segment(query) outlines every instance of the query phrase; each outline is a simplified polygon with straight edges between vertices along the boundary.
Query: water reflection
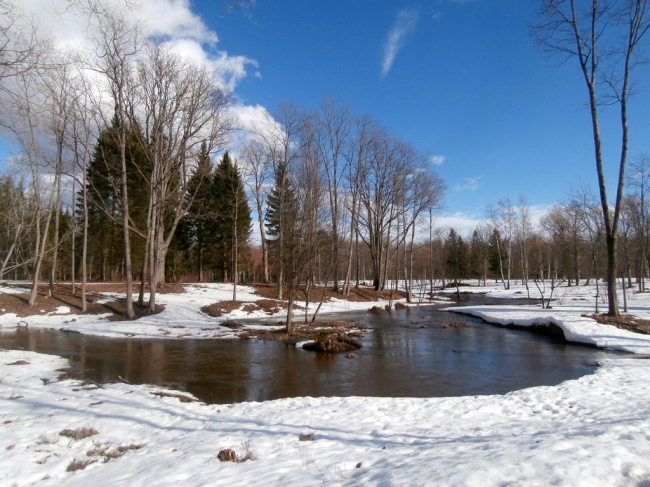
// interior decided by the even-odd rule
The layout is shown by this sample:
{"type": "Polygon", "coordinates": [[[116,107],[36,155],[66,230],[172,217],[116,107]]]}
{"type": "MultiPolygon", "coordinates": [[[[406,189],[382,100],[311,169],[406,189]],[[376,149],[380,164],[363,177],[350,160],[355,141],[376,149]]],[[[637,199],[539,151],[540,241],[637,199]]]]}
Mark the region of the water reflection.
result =
{"type": "Polygon", "coordinates": [[[302,351],[284,343],[253,340],[232,340],[228,341],[107,339],[48,331],[20,331],[10,334],[0,334],[0,347],[29,350],[64,356],[72,362],[72,373],[99,382],[111,382],[122,378],[132,383],[148,383],[185,390],[210,403],[257,401],[296,396],[351,396],[430,397],[502,393],[530,386],[555,384],[594,371],[594,362],[610,353],[588,348],[562,344],[534,334],[488,326],[470,317],[453,317],[463,321],[463,326],[444,329],[442,325],[450,319],[448,314],[424,308],[364,315],[359,319],[373,329],[362,339],[364,347],[351,360],[344,354],[321,354],[302,351]]]}

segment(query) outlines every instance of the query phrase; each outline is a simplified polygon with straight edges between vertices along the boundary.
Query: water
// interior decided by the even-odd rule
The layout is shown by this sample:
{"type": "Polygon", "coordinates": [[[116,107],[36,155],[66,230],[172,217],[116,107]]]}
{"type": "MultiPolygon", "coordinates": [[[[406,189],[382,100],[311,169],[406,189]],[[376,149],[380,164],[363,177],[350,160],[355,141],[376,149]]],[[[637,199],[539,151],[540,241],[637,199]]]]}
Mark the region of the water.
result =
{"type": "Polygon", "coordinates": [[[613,355],[609,352],[562,343],[531,333],[486,325],[477,319],[436,311],[429,306],[385,313],[356,315],[357,320],[373,329],[362,338],[363,346],[352,359],[345,354],[323,354],[303,351],[285,343],[256,340],[167,340],[109,339],[50,331],[20,331],[0,335],[0,348],[21,349],[63,356],[72,362],[71,375],[102,383],[124,379],[135,384],[147,383],[188,391],[207,403],[228,403],[246,401],[261,401],[286,397],[313,396],[435,397],[502,393],[538,385],[552,385],[593,372],[598,360],[613,355]],[[451,320],[462,321],[462,326],[442,328],[451,320]]]}

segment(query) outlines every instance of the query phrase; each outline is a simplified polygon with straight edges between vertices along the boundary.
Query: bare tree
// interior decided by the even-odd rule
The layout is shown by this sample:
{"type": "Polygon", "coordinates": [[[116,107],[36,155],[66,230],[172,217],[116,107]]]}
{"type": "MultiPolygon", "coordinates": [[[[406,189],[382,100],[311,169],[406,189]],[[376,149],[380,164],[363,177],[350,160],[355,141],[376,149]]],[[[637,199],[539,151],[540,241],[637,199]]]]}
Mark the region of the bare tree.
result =
{"type": "Polygon", "coordinates": [[[150,290],[149,311],[155,310],[156,285],[164,281],[165,259],[175,231],[180,220],[188,211],[192,199],[187,198],[192,167],[198,157],[201,145],[205,143],[208,152],[222,150],[233,126],[225,111],[231,100],[218,86],[212,74],[206,69],[185,61],[162,46],[149,43],[146,56],[138,63],[136,99],[142,105],[130,113],[132,124],[142,127],[140,145],[150,167],[149,182],[149,207],[146,238],[150,252],[151,283],[150,290]]]}
{"type": "Polygon", "coordinates": [[[639,227],[639,238],[640,242],[639,247],[639,271],[637,276],[639,287],[639,292],[645,291],[645,279],[647,272],[647,263],[648,259],[647,244],[647,223],[646,219],[647,213],[647,195],[650,188],[650,156],[646,155],[641,155],[633,160],[630,167],[631,173],[626,179],[629,185],[635,189],[639,199],[639,227]]]}
{"type": "Polygon", "coordinates": [[[530,209],[524,197],[520,197],[518,208],[519,217],[516,227],[517,239],[519,243],[521,256],[522,280],[526,288],[528,300],[530,299],[529,276],[529,241],[532,231],[532,223],[530,213],[530,209]]]}
{"type": "Polygon", "coordinates": [[[411,173],[407,176],[410,181],[406,199],[408,206],[405,213],[404,228],[406,236],[410,231],[410,237],[408,241],[408,259],[405,258],[406,270],[408,276],[407,293],[407,301],[411,304],[413,296],[414,267],[414,244],[417,225],[423,214],[428,213],[430,217],[442,209],[445,187],[443,180],[430,169],[425,158],[421,158],[420,163],[414,166],[411,173]]]}
{"type": "Polygon", "coordinates": [[[123,235],[124,259],[124,274],[126,289],[126,319],[136,318],[133,303],[130,211],[128,181],[129,173],[127,147],[127,138],[129,134],[129,116],[133,109],[133,82],[135,66],[135,57],[141,51],[143,34],[139,25],[129,16],[127,11],[115,9],[103,0],[94,0],[77,6],[98,26],[91,41],[94,47],[95,58],[89,62],[90,68],[101,76],[103,87],[108,94],[113,110],[110,117],[106,116],[105,126],[110,126],[109,119],[114,117],[117,126],[116,135],[120,161],[119,203],[121,212],[121,223],[123,235]]]}
{"type": "Polygon", "coordinates": [[[325,98],[319,111],[315,113],[311,120],[313,124],[312,128],[316,146],[326,177],[328,190],[330,213],[332,248],[331,256],[334,274],[333,274],[334,292],[339,292],[339,256],[340,252],[339,237],[341,196],[339,188],[346,171],[345,165],[344,150],[352,129],[352,115],[349,106],[344,103],[337,104],[332,98],[325,98]]]}
{"type": "Polygon", "coordinates": [[[56,279],[58,263],[60,234],[60,220],[62,204],[62,189],[63,175],[71,173],[70,161],[65,159],[69,156],[66,152],[72,114],[72,103],[74,94],[72,89],[73,77],[71,59],[64,54],[52,64],[43,77],[43,85],[45,98],[44,105],[47,115],[47,121],[44,131],[52,138],[53,151],[51,165],[55,173],[55,204],[52,252],[49,276],[48,296],[52,296],[56,279]]]}
{"type": "MultiPolygon", "coordinates": [[[[267,151],[273,167],[273,171],[276,175],[279,171],[290,172],[294,163],[302,152],[302,142],[299,137],[303,131],[303,127],[305,120],[304,115],[296,105],[281,103],[273,117],[267,117],[263,130],[259,130],[258,134],[267,151]]],[[[277,261],[281,263],[285,261],[285,231],[284,212],[280,209],[279,214],[280,220],[277,225],[278,233],[276,240],[277,261]]],[[[282,299],[284,280],[284,265],[279,265],[278,270],[278,299],[282,299]]],[[[280,202],[282,201],[284,192],[284,177],[278,189],[280,202]]]]}
{"type": "MultiPolygon", "coordinates": [[[[81,239],[81,312],[87,312],[87,290],[88,268],[87,258],[88,252],[88,229],[89,225],[88,210],[89,189],[87,179],[87,168],[93,152],[93,147],[97,139],[101,123],[98,119],[94,104],[92,102],[92,91],[88,79],[79,72],[74,78],[72,86],[73,95],[68,147],[72,154],[73,160],[73,176],[77,181],[80,187],[81,239]]],[[[73,245],[73,269],[75,265],[75,250],[73,245]]]]}
{"type": "Polygon", "coordinates": [[[242,148],[243,172],[244,179],[254,201],[258,220],[258,226],[260,234],[260,241],[262,253],[263,277],[263,282],[268,284],[269,278],[268,245],[266,239],[265,224],[264,220],[266,203],[269,194],[267,190],[272,167],[271,161],[269,159],[262,143],[257,140],[251,140],[242,148]]]}
{"type": "Polygon", "coordinates": [[[575,59],[579,65],[588,95],[601,206],[606,236],[607,254],[608,315],[615,316],[619,315],[618,300],[616,289],[616,268],[617,234],[621,214],[628,146],[628,123],[627,109],[631,93],[631,75],[639,60],[636,51],[650,27],[647,0],[600,1],[562,0],[542,0],[539,13],[541,21],[535,30],[539,42],[544,48],[566,60],[575,59]],[[616,103],[620,111],[621,136],[617,187],[614,208],[610,208],[607,196],[601,133],[599,119],[599,105],[603,101],[600,90],[604,85],[607,89],[604,100],[616,103]]]}
{"type": "Polygon", "coordinates": [[[48,147],[42,136],[43,130],[43,121],[47,119],[47,112],[44,108],[41,79],[36,72],[28,71],[15,76],[15,87],[11,95],[11,108],[6,114],[8,125],[22,150],[21,163],[28,173],[30,198],[34,207],[34,219],[33,230],[34,236],[32,262],[32,285],[28,306],[33,307],[36,303],[39,282],[42,264],[48,249],[48,241],[49,229],[56,202],[56,192],[52,190],[57,186],[57,180],[61,175],[61,171],[56,171],[52,174],[51,168],[47,168],[48,159],[45,153],[48,147]],[[49,171],[52,176],[51,181],[46,182],[44,175],[49,171]]]}
{"type": "Polygon", "coordinates": [[[347,178],[349,193],[347,200],[349,204],[350,222],[350,230],[348,240],[348,257],[344,282],[343,294],[349,295],[351,285],[353,254],[356,258],[356,286],[359,286],[358,270],[359,264],[359,218],[360,202],[359,193],[363,168],[367,166],[371,152],[370,148],[374,139],[379,133],[376,123],[368,116],[358,118],[355,122],[355,134],[348,141],[346,153],[348,173],[347,178]]]}
{"type": "Polygon", "coordinates": [[[32,19],[23,12],[20,2],[13,0],[0,0],[0,92],[13,93],[14,84],[10,83],[10,79],[41,67],[41,63],[49,49],[49,41],[43,37],[38,35],[38,30],[32,19]]]}

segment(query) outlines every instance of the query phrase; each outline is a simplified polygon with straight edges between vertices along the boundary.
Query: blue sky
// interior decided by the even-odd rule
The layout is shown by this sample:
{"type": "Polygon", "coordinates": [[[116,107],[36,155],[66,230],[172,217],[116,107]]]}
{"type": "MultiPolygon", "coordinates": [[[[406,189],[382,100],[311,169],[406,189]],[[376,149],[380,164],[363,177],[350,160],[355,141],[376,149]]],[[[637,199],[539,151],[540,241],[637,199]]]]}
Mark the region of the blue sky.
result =
{"type": "MultiPolygon", "coordinates": [[[[306,110],[316,108],[326,96],[348,103],[357,115],[368,114],[425,154],[435,157],[435,168],[449,186],[441,225],[452,225],[467,233],[485,214],[486,207],[508,197],[515,203],[521,195],[539,211],[565,198],[571,188],[582,182],[597,190],[591,127],[584,84],[575,62],[559,65],[558,59],[550,59],[537,46],[529,31],[536,20],[536,1],[526,0],[439,0],[419,1],[383,0],[257,0],[256,5],[224,15],[228,0],[140,0],[142,8],[134,14],[154,33],[166,39],[175,50],[211,67],[233,91],[236,103],[233,111],[243,119],[256,119],[265,109],[272,113],[280,102],[294,102],[306,110]]],[[[65,0],[21,0],[47,33],[65,48],[82,44],[87,26],[78,18],[52,15],[56,3],[65,6],[65,0]]],[[[646,67],[638,72],[640,93],[630,107],[630,158],[650,152],[650,76],[646,67]]],[[[620,134],[617,112],[612,107],[601,113],[609,186],[613,188],[617,165],[620,134]]],[[[6,149],[0,138],[0,167],[6,149]]],[[[125,0],[104,0],[119,4],[125,0]]]]}
{"type": "MultiPolygon", "coordinates": [[[[579,180],[595,188],[595,168],[589,113],[585,104],[587,95],[576,64],[570,62],[560,66],[557,59],[549,59],[536,44],[528,29],[536,20],[536,2],[516,0],[437,0],[427,2],[381,1],[286,1],[259,0],[256,6],[222,17],[212,1],[191,1],[192,8],[218,33],[218,49],[252,58],[258,66],[248,66],[249,75],[238,84],[234,94],[247,104],[261,104],[271,112],[281,101],[293,101],[308,109],[316,107],[326,94],[349,103],[356,114],[369,114],[426,154],[441,156],[442,163],[436,169],[448,185],[446,214],[479,218],[484,217],[486,205],[497,203],[500,198],[525,196],[530,205],[546,206],[561,200],[579,180]],[[386,47],[390,39],[397,40],[392,57],[386,47]]],[[[634,100],[631,112],[631,156],[650,151],[649,96],[643,92],[634,100]]],[[[616,145],[620,137],[615,110],[608,110],[603,119],[606,156],[615,170],[618,155],[616,145]]],[[[647,72],[640,73],[642,80],[648,81],[647,72]]]]}

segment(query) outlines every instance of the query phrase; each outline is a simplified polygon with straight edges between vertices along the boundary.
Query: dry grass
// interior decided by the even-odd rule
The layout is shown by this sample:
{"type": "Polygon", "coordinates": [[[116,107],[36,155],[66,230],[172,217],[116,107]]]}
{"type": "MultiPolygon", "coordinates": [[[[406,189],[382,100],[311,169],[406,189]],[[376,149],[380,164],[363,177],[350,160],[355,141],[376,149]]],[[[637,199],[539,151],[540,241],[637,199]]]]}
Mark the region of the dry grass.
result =
{"type": "Polygon", "coordinates": [[[60,436],[64,436],[78,441],[79,440],[92,436],[96,435],[100,432],[92,427],[87,426],[74,429],[66,429],[62,430],[59,434],[60,436]]]}
{"type": "Polygon", "coordinates": [[[303,442],[306,441],[315,441],[315,435],[313,432],[309,432],[311,433],[303,434],[299,435],[299,441],[303,442]]]}
{"type": "Polygon", "coordinates": [[[87,466],[91,464],[96,462],[98,460],[90,459],[84,459],[80,460],[78,459],[74,459],[68,466],[66,470],[68,472],[72,472],[85,469],[87,466]]]}
{"type": "MultiPolygon", "coordinates": [[[[286,309],[287,305],[286,302],[270,299],[262,299],[255,302],[228,301],[224,301],[205,306],[201,308],[201,311],[206,314],[213,317],[220,317],[225,314],[228,314],[234,310],[241,309],[249,314],[258,311],[262,311],[267,314],[270,315],[277,313],[281,309],[286,309]]],[[[302,309],[299,307],[295,307],[295,309],[302,309]]]]}
{"type": "Polygon", "coordinates": [[[96,444],[95,447],[87,452],[87,456],[92,457],[101,457],[104,464],[111,460],[119,458],[129,451],[135,450],[143,448],[146,444],[138,444],[120,445],[116,446],[110,443],[106,443],[102,444],[96,444]]]}
{"type": "Polygon", "coordinates": [[[617,317],[613,317],[603,314],[594,314],[590,315],[582,315],[591,318],[602,324],[606,324],[637,333],[644,334],[650,334],[650,320],[639,319],[629,315],[620,315],[617,317]]]}
{"type": "Polygon", "coordinates": [[[255,460],[256,458],[251,449],[248,441],[242,442],[242,447],[243,451],[242,455],[238,455],[233,449],[223,449],[219,451],[217,457],[220,461],[225,462],[242,463],[248,460],[255,460]]]}
{"type": "Polygon", "coordinates": [[[453,317],[445,317],[445,318],[441,326],[446,329],[449,328],[454,328],[459,327],[463,325],[463,322],[453,317]]]}

